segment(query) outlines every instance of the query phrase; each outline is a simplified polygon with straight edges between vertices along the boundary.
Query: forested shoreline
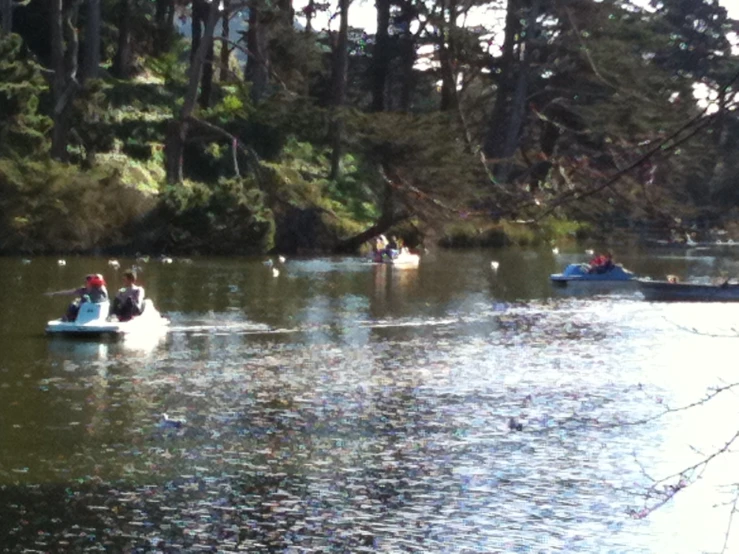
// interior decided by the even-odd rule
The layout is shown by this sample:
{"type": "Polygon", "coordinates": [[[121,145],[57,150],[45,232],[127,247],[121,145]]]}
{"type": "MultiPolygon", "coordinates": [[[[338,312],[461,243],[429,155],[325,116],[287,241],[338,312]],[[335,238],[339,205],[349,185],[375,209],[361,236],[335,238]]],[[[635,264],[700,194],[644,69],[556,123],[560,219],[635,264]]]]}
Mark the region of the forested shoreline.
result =
{"type": "Polygon", "coordinates": [[[739,59],[732,51],[738,26],[714,0],[681,0],[635,4],[625,0],[376,0],[377,30],[372,35],[352,24],[353,2],[293,4],[292,0],[29,0],[0,0],[0,253],[117,252],[244,254],[267,252],[353,252],[378,233],[395,233],[411,244],[433,241],[452,246],[550,241],[585,233],[606,237],[616,231],[680,236],[733,226],[739,204],[736,99],[739,59]]]}

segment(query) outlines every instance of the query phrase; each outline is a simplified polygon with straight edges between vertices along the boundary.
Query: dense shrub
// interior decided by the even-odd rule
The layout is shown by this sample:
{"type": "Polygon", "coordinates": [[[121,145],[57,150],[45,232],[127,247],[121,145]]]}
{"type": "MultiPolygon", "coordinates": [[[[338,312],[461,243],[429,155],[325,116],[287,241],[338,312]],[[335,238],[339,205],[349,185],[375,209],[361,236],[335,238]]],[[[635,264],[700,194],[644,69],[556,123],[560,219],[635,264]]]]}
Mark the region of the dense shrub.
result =
{"type": "Polygon", "coordinates": [[[155,206],[156,198],[123,183],[120,172],[104,167],[82,172],[77,167],[47,160],[43,161],[0,159],[0,253],[23,252],[86,251],[124,246],[132,240],[126,230],[155,206]]]}
{"type": "Polygon", "coordinates": [[[266,206],[265,196],[252,179],[222,179],[211,186],[193,181],[168,187],[163,192],[160,206],[152,222],[152,247],[169,252],[205,252],[224,254],[265,252],[273,246],[275,227],[272,211],[266,206]]]}

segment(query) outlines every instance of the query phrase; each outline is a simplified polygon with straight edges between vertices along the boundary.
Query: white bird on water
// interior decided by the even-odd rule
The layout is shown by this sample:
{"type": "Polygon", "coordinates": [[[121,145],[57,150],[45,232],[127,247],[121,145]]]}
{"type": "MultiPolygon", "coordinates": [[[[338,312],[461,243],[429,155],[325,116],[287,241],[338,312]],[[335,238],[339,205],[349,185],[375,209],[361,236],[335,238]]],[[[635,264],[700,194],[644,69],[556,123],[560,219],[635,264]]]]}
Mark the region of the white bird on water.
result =
{"type": "Polygon", "coordinates": [[[66,265],[66,261],[63,259],[59,259],[57,263],[58,263],[58,266],[64,266],[66,265]]]}
{"type": "Polygon", "coordinates": [[[286,258],[284,256],[280,255],[279,257],[278,255],[278,261],[282,264],[284,264],[286,262],[286,258]]]}
{"type": "Polygon", "coordinates": [[[177,428],[181,428],[187,421],[183,418],[172,418],[166,413],[162,413],[162,419],[160,423],[161,427],[177,428]]]}
{"type": "Polygon", "coordinates": [[[592,249],[589,249],[585,250],[585,252],[587,255],[592,256],[594,255],[594,250],[592,249]]]}
{"type": "Polygon", "coordinates": [[[493,271],[497,271],[500,265],[498,261],[491,261],[491,268],[493,271]]]}
{"type": "Polygon", "coordinates": [[[120,268],[120,264],[118,260],[112,259],[108,261],[108,265],[114,269],[117,270],[120,268]]]}
{"type": "Polygon", "coordinates": [[[552,250],[552,253],[555,255],[559,255],[560,252],[558,247],[554,247],[552,250]]]}
{"type": "Polygon", "coordinates": [[[276,268],[272,268],[272,274],[274,278],[278,277],[280,273],[278,269],[276,268]]]}

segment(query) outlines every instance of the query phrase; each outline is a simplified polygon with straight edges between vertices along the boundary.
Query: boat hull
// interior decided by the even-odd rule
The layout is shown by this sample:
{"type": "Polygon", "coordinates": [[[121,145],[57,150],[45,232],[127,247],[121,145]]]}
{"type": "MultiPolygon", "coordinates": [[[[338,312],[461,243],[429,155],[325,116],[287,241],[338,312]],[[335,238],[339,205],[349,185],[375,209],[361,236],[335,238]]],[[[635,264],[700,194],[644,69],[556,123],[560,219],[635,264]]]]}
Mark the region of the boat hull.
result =
{"type": "Polygon", "coordinates": [[[614,266],[610,271],[603,273],[589,273],[589,264],[571,264],[566,267],[564,272],[550,275],[550,281],[556,285],[563,286],[574,283],[624,284],[633,282],[637,277],[631,272],[618,265],[614,266]]]}
{"type": "Polygon", "coordinates": [[[646,301],[659,302],[739,302],[739,284],[714,285],[686,283],[673,283],[665,281],[638,280],[639,289],[646,301]]]}
{"type": "Polygon", "coordinates": [[[108,318],[110,306],[108,302],[96,303],[82,303],[75,321],[64,321],[60,319],[49,321],[46,326],[45,333],[52,335],[61,335],[81,337],[99,337],[104,336],[119,337],[131,334],[145,334],[160,331],[168,326],[169,321],[157,311],[150,299],[146,299],[142,315],[134,317],[130,320],[123,322],[108,318]]]}
{"type": "Polygon", "coordinates": [[[407,253],[403,252],[395,257],[391,257],[386,255],[379,256],[372,259],[372,263],[378,264],[382,265],[382,264],[398,266],[415,266],[419,265],[420,257],[418,254],[407,253]]]}

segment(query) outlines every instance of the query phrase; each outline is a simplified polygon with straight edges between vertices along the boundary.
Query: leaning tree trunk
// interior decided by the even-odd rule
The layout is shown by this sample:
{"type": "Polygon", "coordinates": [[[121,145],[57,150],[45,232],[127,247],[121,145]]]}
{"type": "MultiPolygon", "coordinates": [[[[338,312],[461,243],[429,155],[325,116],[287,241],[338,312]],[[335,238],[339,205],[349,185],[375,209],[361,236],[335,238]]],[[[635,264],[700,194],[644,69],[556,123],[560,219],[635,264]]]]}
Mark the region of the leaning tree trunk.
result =
{"type": "Polygon", "coordinates": [[[219,18],[218,8],[209,10],[208,17],[197,52],[193,58],[189,74],[188,87],[178,119],[171,121],[168,127],[165,150],[166,154],[166,175],[168,183],[174,184],[182,181],[183,177],[182,169],[184,146],[188,130],[189,120],[195,108],[197,101],[199,84],[202,76],[207,50],[212,42],[215,28],[219,18]]]}
{"type": "Polygon", "coordinates": [[[334,59],[333,84],[333,111],[329,130],[332,149],[330,179],[335,180],[340,176],[340,161],[342,153],[342,143],[344,124],[340,111],[345,102],[346,95],[348,64],[348,12],[350,0],[339,0],[340,14],[340,24],[334,59]]]}
{"type": "Polygon", "coordinates": [[[2,21],[2,25],[0,28],[0,36],[7,36],[12,32],[13,0],[0,0],[0,18],[2,21]]]}
{"type": "Polygon", "coordinates": [[[133,55],[133,49],[131,31],[131,2],[134,0],[120,0],[119,3],[118,43],[116,53],[114,59],[112,71],[115,76],[121,79],[126,79],[130,77],[132,73],[133,55]]]}
{"type": "Polygon", "coordinates": [[[101,26],[101,0],[87,0],[87,17],[85,33],[85,48],[83,61],[82,80],[97,78],[100,64],[101,26]]]}

